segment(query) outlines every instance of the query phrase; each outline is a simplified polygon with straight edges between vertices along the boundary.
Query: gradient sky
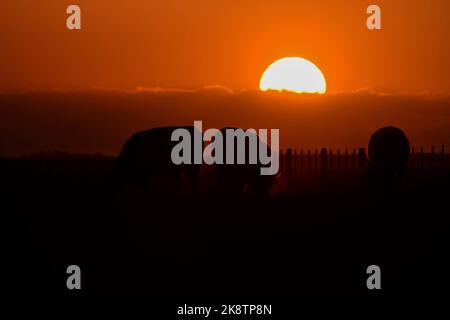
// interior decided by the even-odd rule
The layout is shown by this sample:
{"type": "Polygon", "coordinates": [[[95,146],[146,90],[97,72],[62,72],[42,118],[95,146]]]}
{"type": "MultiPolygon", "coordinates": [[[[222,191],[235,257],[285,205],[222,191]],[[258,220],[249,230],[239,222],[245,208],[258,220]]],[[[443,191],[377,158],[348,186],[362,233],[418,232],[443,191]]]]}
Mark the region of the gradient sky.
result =
{"type": "Polygon", "coordinates": [[[265,68],[276,59],[287,56],[299,56],[313,61],[325,74],[328,90],[332,92],[350,91],[365,87],[392,92],[419,92],[428,91],[450,93],[450,18],[450,0],[351,1],[347,0],[314,1],[260,0],[250,1],[212,0],[94,0],[55,1],[51,0],[1,0],[0,8],[0,91],[61,88],[67,89],[156,87],[183,88],[196,88],[216,83],[234,89],[255,89],[265,68]],[[70,31],[65,28],[66,9],[69,4],[79,4],[82,10],[82,31],[70,31]],[[369,31],[366,27],[366,7],[373,2],[382,8],[382,31],[369,31]]]}

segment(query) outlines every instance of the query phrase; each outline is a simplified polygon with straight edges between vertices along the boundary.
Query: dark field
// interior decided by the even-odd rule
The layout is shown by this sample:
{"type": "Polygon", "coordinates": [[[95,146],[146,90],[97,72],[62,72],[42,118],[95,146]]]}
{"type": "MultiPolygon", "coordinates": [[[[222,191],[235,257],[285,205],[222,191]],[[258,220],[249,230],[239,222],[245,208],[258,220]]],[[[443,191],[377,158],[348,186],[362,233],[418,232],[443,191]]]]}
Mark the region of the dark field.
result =
{"type": "Polygon", "coordinates": [[[200,195],[184,198],[161,195],[156,196],[141,190],[124,191],[117,188],[110,174],[115,159],[110,157],[58,154],[48,154],[16,159],[0,158],[0,179],[1,205],[7,257],[2,263],[9,269],[5,277],[11,297],[37,300],[47,298],[90,299],[151,299],[164,302],[171,301],[241,301],[249,302],[346,300],[351,301],[407,298],[418,299],[445,297],[449,268],[447,239],[449,234],[450,160],[449,155],[416,153],[409,161],[404,182],[388,190],[370,189],[365,172],[365,159],[352,150],[325,155],[306,151],[288,151],[282,159],[283,193],[271,199],[257,202],[233,201],[224,197],[206,198],[200,195]],[[66,267],[72,264],[80,265],[82,272],[82,290],[78,292],[66,289],[66,267]],[[369,291],[366,287],[366,267],[372,264],[380,265],[382,275],[382,291],[369,291]]]}

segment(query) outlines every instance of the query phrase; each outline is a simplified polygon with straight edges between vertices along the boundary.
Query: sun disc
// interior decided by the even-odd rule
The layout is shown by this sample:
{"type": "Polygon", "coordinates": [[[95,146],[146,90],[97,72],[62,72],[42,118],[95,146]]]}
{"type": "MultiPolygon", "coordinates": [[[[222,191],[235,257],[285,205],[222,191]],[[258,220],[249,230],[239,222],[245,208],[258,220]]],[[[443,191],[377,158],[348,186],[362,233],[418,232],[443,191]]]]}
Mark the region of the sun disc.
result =
{"type": "Polygon", "coordinates": [[[260,80],[260,90],[265,91],[269,90],[284,91],[289,91],[299,93],[318,93],[322,94],[326,92],[326,82],[323,74],[319,68],[313,63],[305,59],[298,57],[287,57],[278,60],[271,64],[264,72],[260,80]]]}

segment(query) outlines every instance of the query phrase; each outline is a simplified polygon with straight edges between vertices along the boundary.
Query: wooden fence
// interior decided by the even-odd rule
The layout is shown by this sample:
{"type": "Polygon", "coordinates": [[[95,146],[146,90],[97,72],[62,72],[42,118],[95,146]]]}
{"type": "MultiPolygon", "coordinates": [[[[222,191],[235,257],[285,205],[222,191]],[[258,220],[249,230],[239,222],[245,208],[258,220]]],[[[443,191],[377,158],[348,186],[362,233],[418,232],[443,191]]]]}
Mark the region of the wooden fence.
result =
{"type": "MultiPolygon", "coordinates": [[[[366,168],[368,161],[368,157],[365,148],[339,149],[334,150],[325,148],[310,150],[312,149],[293,149],[289,148],[280,152],[280,169],[285,175],[290,177],[303,176],[318,176],[322,177],[344,175],[352,175],[357,174],[366,168]]],[[[423,147],[418,148],[412,147],[410,151],[410,155],[407,164],[408,170],[412,171],[432,169],[443,169],[450,168],[450,154],[445,153],[445,147],[443,144],[437,153],[434,145],[427,153],[423,147]]]]}
{"type": "MultiPolygon", "coordinates": [[[[286,176],[294,178],[299,176],[308,177],[354,176],[360,173],[366,168],[368,160],[365,148],[339,149],[332,149],[322,148],[320,149],[288,149],[280,151],[280,170],[286,176]]],[[[3,174],[15,172],[23,175],[32,174],[52,174],[57,175],[61,173],[84,174],[101,174],[110,171],[115,161],[115,157],[89,157],[60,159],[50,157],[46,158],[32,158],[0,159],[0,170],[3,174]]],[[[439,150],[434,147],[426,150],[422,147],[416,148],[412,146],[407,166],[409,171],[425,171],[431,169],[438,171],[445,169],[450,169],[450,154],[446,153],[443,144],[439,150]]]]}

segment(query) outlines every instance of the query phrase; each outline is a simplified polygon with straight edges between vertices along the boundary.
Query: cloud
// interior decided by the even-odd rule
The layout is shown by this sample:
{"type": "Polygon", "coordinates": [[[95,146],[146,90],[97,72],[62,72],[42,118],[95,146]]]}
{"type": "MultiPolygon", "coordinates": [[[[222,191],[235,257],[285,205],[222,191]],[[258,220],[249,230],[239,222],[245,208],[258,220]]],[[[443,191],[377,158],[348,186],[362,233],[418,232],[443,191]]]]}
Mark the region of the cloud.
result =
{"type": "Polygon", "coordinates": [[[157,126],[176,125],[191,125],[194,120],[202,120],[205,127],[239,126],[245,128],[279,128],[281,147],[312,148],[326,147],[333,148],[352,148],[366,145],[371,133],[381,126],[394,125],[405,130],[413,145],[427,147],[443,144],[450,145],[450,100],[448,96],[430,93],[413,94],[403,93],[397,94],[376,92],[368,87],[354,92],[338,93],[316,96],[247,90],[236,92],[225,87],[215,85],[189,90],[154,88],[137,88],[132,90],[102,89],[83,91],[66,91],[56,90],[44,92],[6,93],[0,95],[0,154],[13,155],[51,150],[62,150],[72,152],[81,152],[117,154],[125,140],[134,132],[157,126]]]}

